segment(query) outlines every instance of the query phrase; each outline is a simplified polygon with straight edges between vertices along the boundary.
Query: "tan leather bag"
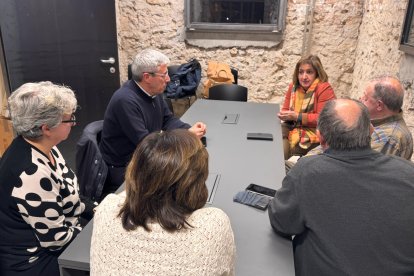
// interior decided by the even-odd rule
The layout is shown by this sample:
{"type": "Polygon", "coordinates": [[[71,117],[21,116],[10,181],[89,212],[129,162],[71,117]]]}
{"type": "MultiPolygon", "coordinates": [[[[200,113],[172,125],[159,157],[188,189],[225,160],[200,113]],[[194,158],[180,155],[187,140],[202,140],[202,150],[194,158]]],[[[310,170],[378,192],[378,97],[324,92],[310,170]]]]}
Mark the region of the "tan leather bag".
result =
{"type": "Polygon", "coordinates": [[[234,77],[228,64],[222,63],[215,61],[210,60],[209,62],[208,60],[207,76],[207,80],[203,83],[204,87],[203,94],[204,99],[209,97],[209,91],[210,87],[214,86],[214,85],[226,83],[229,84],[234,83],[234,77]]]}

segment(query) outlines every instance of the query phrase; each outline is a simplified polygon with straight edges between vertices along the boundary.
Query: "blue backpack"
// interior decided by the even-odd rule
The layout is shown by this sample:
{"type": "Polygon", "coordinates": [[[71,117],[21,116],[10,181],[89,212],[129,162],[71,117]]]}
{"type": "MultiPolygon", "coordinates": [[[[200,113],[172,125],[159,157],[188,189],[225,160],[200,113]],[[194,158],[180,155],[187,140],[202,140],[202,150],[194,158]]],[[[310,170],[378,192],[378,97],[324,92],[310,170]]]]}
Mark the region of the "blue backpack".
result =
{"type": "Polygon", "coordinates": [[[170,75],[170,81],[167,85],[165,92],[164,92],[166,97],[175,99],[184,97],[193,96],[195,95],[199,84],[201,79],[201,66],[199,62],[195,59],[191,59],[190,61],[184,64],[180,65],[176,72],[170,75]]]}

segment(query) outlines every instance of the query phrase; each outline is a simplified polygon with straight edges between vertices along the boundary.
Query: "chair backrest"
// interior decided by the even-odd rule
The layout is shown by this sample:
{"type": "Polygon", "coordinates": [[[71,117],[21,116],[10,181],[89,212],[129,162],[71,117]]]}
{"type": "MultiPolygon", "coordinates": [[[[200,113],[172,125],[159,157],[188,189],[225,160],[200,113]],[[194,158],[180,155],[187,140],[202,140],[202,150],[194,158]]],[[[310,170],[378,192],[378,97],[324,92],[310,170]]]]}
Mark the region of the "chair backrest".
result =
{"type": "Polygon", "coordinates": [[[240,101],[242,101],[247,102],[248,94],[248,89],[245,87],[240,85],[234,84],[220,84],[218,85],[212,86],[209,90],[209,99],[216,100],[240,101]]]}
{"type": "Polygon", "coordinates": [[[234,78],[234,82],[232,83],[237,84],[238,84],[238,70],[232,67],[229,69],[231,69],[231,73],[232,73],[234,78]]]}
{"type": "MultiPolygon", "coordinates": [[[[180,65],[171,65],[167,67],[168,72],[169,76],[171,76],[176,73],[180,65]]],[[[174,110],[172,102],[170,98],[167,98],[165,94],[164,95],[164,99],[168,106],[171,112],[174,113],[174,110]]]]}
{"type": "Polygon", "coordinates": [[[132,78],[132,66],[130,63],[127,68],[128,81],[129,80],[133,79],[132,78]]]}
{"type": "Polygon", "coordinates": [[[99,146],[103,124],[103,120],[90,122],[84,129],[81,137],[78,141],[76,147],[76,168],[80,191],[80,194],[89,198],[95,201],[99,201],[102,194],[103,189],[108,172],[108,167],[102,157],[99,146]]]}
{"type": "Polygon", "coordinates": [[[174,114],[174,110],[172,102],[173,101],[169,98],[165,97],[165,93],[163,97],[163,98],[168,107],[170,111],[174,114]]]}
{"type": "Polygon", "coordinates": [[[181,66],[179,65],[170,65],[167,67],[169,76],[171,76],[175,74],[178,70],[178,68],[181,66]]]}

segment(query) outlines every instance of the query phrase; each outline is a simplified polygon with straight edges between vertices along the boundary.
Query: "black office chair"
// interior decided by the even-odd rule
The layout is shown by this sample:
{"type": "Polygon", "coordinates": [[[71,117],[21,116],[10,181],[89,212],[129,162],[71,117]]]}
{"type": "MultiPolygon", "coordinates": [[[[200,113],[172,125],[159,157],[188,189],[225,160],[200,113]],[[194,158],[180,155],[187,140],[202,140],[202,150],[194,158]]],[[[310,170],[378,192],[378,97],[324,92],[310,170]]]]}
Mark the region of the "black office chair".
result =
{"type": "Polygon", "coordinates": [[[101,134],[103,126],[103,120],[100,120],[89,123],[84,129],[81,137],[78,141],[76,147],[76,168],[79,186],[81,195],[86,197],[94,201],[100,201],[102,193],[108,173],[108,167],[102,157],[99,147],[99,143],[101,139],[101,134]]]}
{"type": "Polygon", "coordinates": [[[175,74],[178,70],[178,68],[181,66],[179,65],[171,65],[167,67],[168,69],[168,74],[171,76],[175,74]]]}
{"type": "Polygon", "coordinates": [[[128,80],[131,80],[132,78],[132,67],[131,66],[133,65],[129,64],[128,63],[127,72],[128,80]]]}
{"type": "MultiPolygon", "coordinates": [[[[169,76],[171,76],[176,73],[180,65],[171,65],[167,67],[169,76]]],[[[163,97],[165,101],[169,107],[171,112],[174,113],[173,105],[172,103],[172,99],[167,97],[165,93],[164,92],[163,97]]]]}
{"type": "Polygon", "coordinates": [[[238,70],[235,68],[231,67],[230,70],[231,68],[231,73],[233,74],[234,80],[233,84],[238,84],[238,70]]]}
{"type": "Polygon", "coordinates": [[[248,89],[245,87],[240,85],[234,84],[220,84],[218,85],[212,86],[209,90],[209,99],[216,100],[238,101],[240,101],[247,102],[248,94],[248,89]]]}

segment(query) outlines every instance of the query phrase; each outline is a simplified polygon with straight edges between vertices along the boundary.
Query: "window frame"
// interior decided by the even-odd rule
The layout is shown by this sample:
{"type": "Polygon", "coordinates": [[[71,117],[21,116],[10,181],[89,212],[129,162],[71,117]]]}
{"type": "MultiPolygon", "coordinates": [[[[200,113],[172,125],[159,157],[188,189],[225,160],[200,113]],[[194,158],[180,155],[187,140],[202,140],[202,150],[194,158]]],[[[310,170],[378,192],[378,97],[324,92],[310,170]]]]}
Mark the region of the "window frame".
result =
{"type": "MultiPolygon", "coordinates": [[[[192,39],[215,40],[213,39],[222,40],[246,40],[259,42],[262,41],[266,42],[268,41],[279,44],[282,40],[282,36],[285,26],[287,4],[287,0],[279,0],[279,6],[277,22],[276,24],[253,24],[231,23],[219,23],[197,22],[191,22],[191,4],[194,3],[193,0],[185,0],[184,12],[185,18],[185,25],[187,40],[192,39]]],[[[215,46],[221,46],[220,44],[215,46]]]]}
{"type": "Polygon", "coordinates": [[[411,29],[411,25],[413,21],[414,17],[414,0],[409,0],[407,4],[406,12],[402,31],[399,49],[411,55],[414,55],[414,40],[411,45],[408,42],[410,31],[414,33],[414,29],[411,29]]]}

